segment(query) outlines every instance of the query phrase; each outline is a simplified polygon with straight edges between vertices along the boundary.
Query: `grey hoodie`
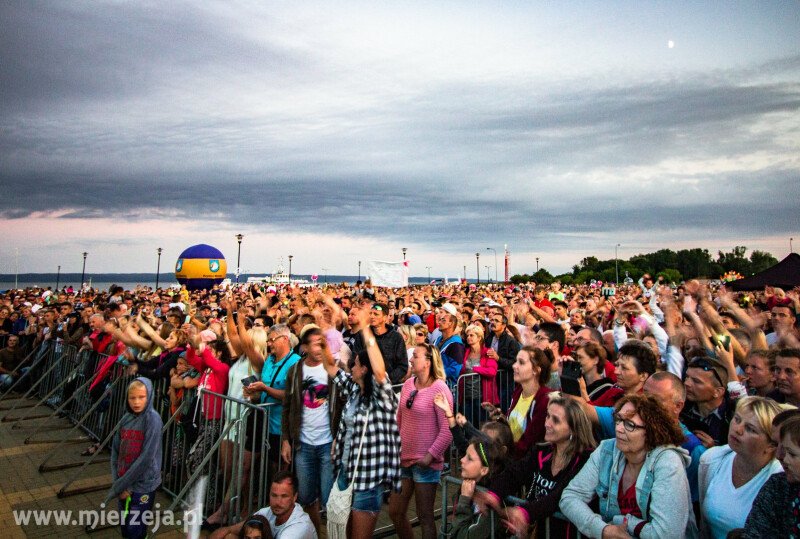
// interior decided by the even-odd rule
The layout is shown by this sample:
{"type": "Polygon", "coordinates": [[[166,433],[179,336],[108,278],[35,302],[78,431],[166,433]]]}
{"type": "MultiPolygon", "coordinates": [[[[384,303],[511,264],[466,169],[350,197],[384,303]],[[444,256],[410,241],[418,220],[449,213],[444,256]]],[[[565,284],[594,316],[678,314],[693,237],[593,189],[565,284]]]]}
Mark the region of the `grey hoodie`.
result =
{"type": "MultiPolygon", "coordinates": [[[[640,530],[639,537],[665,539],[670,538],[697,537],[698,533],[694,518],[688,481],[685,469],[692,461],[686,450],[673,446],[662,446],[649,451],[636,482],[636,499],[644,519],[627,514],[627,532],[633,536],[636,526],[643,520],[647,522],[640,530]]],[[[560,500],[560,509],[565,516],[578,527],[581,533],[590,537],[601,537],[603,528],[609,524],[622,524],[626,515],[621,515],[617,498],[620,482],[625,466],[625,457],[617,448],[615,438],[601,442],[586,464],[565,489],[560,500]],[[595,513],[588,505],[595,496],[599,499],[600,514],[595,513]]]]}
{"type": "Polygon", "coordinates": [[[113,482],[105,501],[118,497],[123,491],[139,493],[148,493],[157,489],[161,482],[162,442],[162,419],[153,407],[153,389],[151,380],[142,376],[135,379],[144,383],[147,394],[147,403],[144,410],[137,414],[133,412],[126,401],[127,413],[123,416],[118,430],[114,437],[111,454],[111,470],[113,482]]]}

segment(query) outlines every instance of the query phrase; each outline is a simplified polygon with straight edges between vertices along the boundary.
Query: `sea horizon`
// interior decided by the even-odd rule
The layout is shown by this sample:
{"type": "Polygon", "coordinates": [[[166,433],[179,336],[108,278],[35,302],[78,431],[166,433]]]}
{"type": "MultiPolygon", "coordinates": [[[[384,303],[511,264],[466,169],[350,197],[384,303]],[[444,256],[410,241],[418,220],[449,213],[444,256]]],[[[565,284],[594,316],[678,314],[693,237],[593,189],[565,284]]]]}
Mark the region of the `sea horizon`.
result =
{"type": "MultiPolygon", "coordinates": [[[[16,288],[24,289],[29,287],[56,288],[56,282],[59,289],[71,285],[76,288],[80,285],[81,273],[63,273],[59,275],[55,273],[21,273],[16,276],[12,274],[0,274],[0,291],[16,288]]],[[[86,282],[91,282],[91,286],[98,290],[108,290],[111,285],[120,285],[126,290],[130,290],[139,285],[154,287],[156,282],[156,273],[100,273],[86,274],[84,278],[86,282]]],[[[363,281],[367,276],[328,274],[330,275],[318,275],[317,284],[330,284],[339,283],[354,284],[359,278],[363,281]]],[[[159,277],[159,287],[163,288],[178,284],[173,273],[161,273],[159,277]]],[[[426,284],[430,282],[426,276],[409,276],[409,284],[426,284]]],[[[305,279],[312,282],[310,274],[292,274],[292,279],[305,279]]],[[[268,274],[241,274],[238,282],[246,282],[249,276],[264,276],[268,274]]],[[[236,279],[234,274],[226,274],[234,283],[236,279]]],[[[441,280],[445,277],[431,275],[431,279],[441,280]]],[[[460,276],[447,276],[448,280],[453,281],[460,276]]]]}

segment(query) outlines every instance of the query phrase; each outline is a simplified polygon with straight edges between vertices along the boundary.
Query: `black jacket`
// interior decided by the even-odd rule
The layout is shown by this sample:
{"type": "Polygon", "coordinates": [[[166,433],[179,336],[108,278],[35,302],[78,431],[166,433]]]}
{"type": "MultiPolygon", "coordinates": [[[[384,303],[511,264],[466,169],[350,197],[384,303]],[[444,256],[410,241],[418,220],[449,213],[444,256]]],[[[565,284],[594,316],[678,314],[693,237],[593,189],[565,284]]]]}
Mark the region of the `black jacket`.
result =
{"type": "MultiPolygon", "coordinates": [[[[387,324],[387,330],[384,334],[380,335],[375,334],[375,338],[384,360],[386,371],[393,385],[400,383],[402,379],[408,371],[408,357],[404,341],[401,335],[387,324]]],[[[359,331],[355,337],[353,355],[365,350],[365,346],[362,332],[359,331]]]]}
{"type": "MultiPolygon", "coordinates": [[[[498,353],[498,367],[503,370],[511,370],[512,366],[521,347],[520,343],[506,330],[500,337],[497,353],[498,353]]],[[[490,333],[485,341],[485,344],[489,349],[496,334],[490,333]]]]}

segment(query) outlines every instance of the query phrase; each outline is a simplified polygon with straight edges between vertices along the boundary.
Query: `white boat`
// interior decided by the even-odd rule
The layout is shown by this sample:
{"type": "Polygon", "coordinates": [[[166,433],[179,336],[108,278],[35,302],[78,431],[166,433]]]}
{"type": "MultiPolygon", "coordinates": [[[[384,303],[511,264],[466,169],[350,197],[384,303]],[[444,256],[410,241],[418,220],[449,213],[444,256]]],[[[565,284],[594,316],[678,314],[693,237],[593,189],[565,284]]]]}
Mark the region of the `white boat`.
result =
{"type": "Polygon", "coordinates": [[[298,279],[290,278],[289,274],[285,272],[283,265],[281,260],[276,271],[273,274],[265,276],[250,276],[247,280],[248,283],[255,283],[273,285],[291,285],[303,287],[310,286],[313,284],[306,279],[298,279]]]}

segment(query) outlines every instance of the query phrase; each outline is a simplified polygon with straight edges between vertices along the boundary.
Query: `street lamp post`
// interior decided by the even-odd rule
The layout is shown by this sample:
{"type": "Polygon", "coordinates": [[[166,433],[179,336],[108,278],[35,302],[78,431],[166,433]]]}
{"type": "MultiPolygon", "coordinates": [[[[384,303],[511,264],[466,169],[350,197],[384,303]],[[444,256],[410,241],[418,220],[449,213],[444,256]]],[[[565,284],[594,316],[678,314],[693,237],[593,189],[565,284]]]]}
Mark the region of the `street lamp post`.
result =
{"type": "MultiPolygon", "coordinates": [[[[486,249],[494,252],[495,262],[495,283],[499,282],[498,281],[497,270],[497,253],[496,249],[491,247],[487,247],[486,249]]],[[[487,279],[489,278],[488,271],[487,269],[487,279]]]]}
{"type": "Polygon", "coordinates": [[[618,285],[619,280],[618,261],[618,248],[622,245],[618,243],[615,247],[615,285],[618,285]]]}
{"type": "Polygon", "coordinates": [[[537,257],[535,258],[536,262],[536,271],[538,274],[539,268],[539,257],[537,257]]]}
{"type": "Polygon", "coordinates": [[[236,237],[238,244],[237,261],[236,274],[235,276],[237,285],[239,281],[240,269],[240,264],[241,246],[243,235],[238,233],[235,237],[236,237]]]}
{"type": "Polygon", "coordinates": [[[793,238],[791,237],[789,238],[790,248],[790,253],[793,253],[793,245],[792,247],[793,238]]]}
{"type": "Polygon", "coordinates": [[[406,260],[406,256],[407,248],[404,247],[402,248],[403,260],[406,260]]]}
{"type": "Polygon", "coordinates": [[[291,284],[292,270],[292,265],[293,255],[288,255],[289,265],[289,276],[288,274],[290,284],[291,284]]]}
{"type": "Polygon", "coordinates": [[[155,287],[156,291],[159,287],[160,269],[160,261],[162,253],[162,248],[158,247],[157,250],[158,258],[157,267],[156,280],[155,287]]]}
{"type": "Polygon", "coordinates": [[[428,271],[428,278],[429,284],[431,281],[431,275],[430,271],[432,267],[430,266],[426,266],[426,268],[428,271]]]}
{"type": "Polygon", "coordinates": [[[324,272],[324,283],[327,284],[327,274],[328,268],[322,268],[322,269],[324,272]]]}
{"type": "Polygon", "coordinates": [[[480,253],[478,252],[476,252],[476,264],[477,280],[477,284],[480,284],[480,280],[479,269],[480,265],[479,261],[480,253]]]}
{"type": "Polygon", "coordinates": [[[55,289],[57,293],[58,291],[58,290],[60,282],[60,271],[61,267],[62,266],[58,265],[57,278],[55,289]]]}
{"type": "Polygon", "coordinates": [[[490,275],[490,269],[493,267],[490,265],[485,265],[486,272],[487,278],[487,283],[491,282],[490,275]]]}
{"type": "Polygon", "coordinates": [[[359,259],[358,264],[358,279],[360,282],[361,278],[361,263],[362,263],[359,259]]]}
{"type": "Polygon", "coordinates": [[[82,253],[83,259],[83,265],[81,278],[81,282],[80,286],[82,290],[83,286],[85,275],[85,271],[86,259],[88,255],[88,252],[84,252],[82,253]]]}

